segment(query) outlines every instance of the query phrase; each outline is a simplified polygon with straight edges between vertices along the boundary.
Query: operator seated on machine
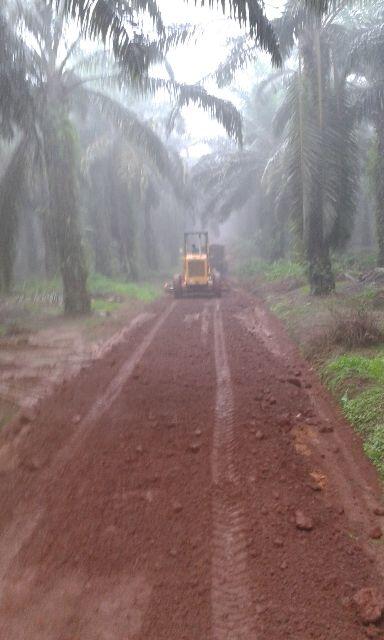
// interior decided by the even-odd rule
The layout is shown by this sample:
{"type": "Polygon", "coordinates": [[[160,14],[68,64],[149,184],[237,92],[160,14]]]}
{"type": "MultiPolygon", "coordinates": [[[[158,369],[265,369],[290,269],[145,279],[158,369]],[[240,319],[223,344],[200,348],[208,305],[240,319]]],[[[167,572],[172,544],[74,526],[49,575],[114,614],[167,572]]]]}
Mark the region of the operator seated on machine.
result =
{"type": "Polygon", "coordinates": [[[199,254],[199,250],[197,246],[195,245],[197,244],[192,244],[192,246],[191,253],[194,254],[199,254]]]}

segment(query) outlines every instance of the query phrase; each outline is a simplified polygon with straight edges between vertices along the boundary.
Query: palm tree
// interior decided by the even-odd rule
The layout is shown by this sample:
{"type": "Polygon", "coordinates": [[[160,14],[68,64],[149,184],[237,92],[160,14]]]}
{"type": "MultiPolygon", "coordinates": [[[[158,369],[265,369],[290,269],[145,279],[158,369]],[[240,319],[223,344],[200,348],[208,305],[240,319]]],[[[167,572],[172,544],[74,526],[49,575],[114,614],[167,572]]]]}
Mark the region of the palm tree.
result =
{"type": "Polygon", "coordinates": [[[0,185],[0,291],[9,292],[11,287],[12,280],[13,264],[15,256],[15,248],[18,223],[18,209],[21,203],[22,191],[28,176],[28,168],[26,160],[31,152],[32,140],[25,134],[16,146],[5,170],[0,185]]]}
{"type": "Polygon", "coordinates": [[[281,166],[284,177],[283,183],[290,192],[291,214],[307,260],[310,286],[313,294],[327,294],[334,290],[335,284],[331,266],[330,249],[342,247],[350,236],[356,206],[357,174],[356,159],[357,155],[354,120],[348,76],[347,53],[348,30],[339,21],[340,12],[339,7],[320,16],[299,6],[294,1],[287,3],[284,14],[277,25],[283,48],[289,52],[296,38],[298,43],[298,69],[292,76],[284,101],[276,116],[276,132],[285,135],[281,166]]]}
{"type": "MultiPolygon", "coordinates": [[[[47,4],[42,0],[34,0],[25,5],[17,4],[12,22],[18,26],[13,37],[22,51],[24,63],[24,78],[27,77],[27,99],[21,103],[23,118],[19,118],[18,123],[27,133],[33,130],[43,176],[48,184],[50,217],[45,217],[46,237],[55,240],[59,257],[59,264],[63,282],[64,304],[66,313],[87,313],[91,305],[86,286],[86,269],[79,222],[78,174],[78,164],[76,134],[70,115],[73,105],[77,102],[87,103],[91,102],[123,132],[124,136],[154,158],[160,172],[171,174],[171,167],[168,152],[159,138],[150,127],[140,122],[134,113],[107,95],[88,86],[89,79],[79,75],[77,60],[77,40],[68,46],[65,54],[60,53],[66,26],[64,19],[65,1],[47,4]]],[[[141,39],[138,37],[137,48],[131,48],[132,65],[122,70],[112,68],[112,74],[104,71],[98,78],[133,87],[140,91],[154,91],[165,88],[184,105],[191,100],[210,112],[223,124],[227,132],[241,142],[242,131],[240,115],[232,105],[210,95],[201,87],[190,87],[145,76],[135,77],[136,64],[142,52],[141,39]]],[[[160,58],[160,48],[145,58],[147,65],[160,58]]],[[[174,31],[164,38],[168,43],[177,40],[177,35],[174,31]]]]}
{"type": "MultiPolygon", "coordinates": [[[[132,48],[136,48],[135,70],[138,75],[142,75],[147,70],[150,63],[150,59],[157,55],[161,57],[168,48],[169,42],[159,7],[156,0],[126,0],[122,2],[114,2],[114,0],[100,0],[93,2],[86,0],[65,0],[64,8],[68,15],[79,19],[87,34],[101,36],[104,41],[110,39],[116,56],[124,65],[132,70],[132,48]],[[152,40],[145,36],[140,43],[132,41],[132,25],[137,24],[140,11],[149,14],[157,33],[157,39],[152,40]]],[[[234,18],[242,25],[248,26],[249,34],[259,47],[269,52],[274,64],[280,64],[281,60],[276,36],[272,27],[265,15],[263,3],[258,0],[201,0],[200,5],[212,7],[220,4],[224,12],[234,18]]],[[[56,0],[46,0],[52,2],[56,0]]]]}
{"type": "Polygon", "coordinates": [[[378,247],[377,262],[378,266],[384,267],[384,11],[381,3],[375,2],[365,11],[356,12],[354,16],[357,33],[352,43],[350,57],[350,70],[356,74],[356,114],[359,120],[365,118],[373,124],[376,137],[376,148],[374,168],[374,180],[376,207],[376,234],[378,247]]]}

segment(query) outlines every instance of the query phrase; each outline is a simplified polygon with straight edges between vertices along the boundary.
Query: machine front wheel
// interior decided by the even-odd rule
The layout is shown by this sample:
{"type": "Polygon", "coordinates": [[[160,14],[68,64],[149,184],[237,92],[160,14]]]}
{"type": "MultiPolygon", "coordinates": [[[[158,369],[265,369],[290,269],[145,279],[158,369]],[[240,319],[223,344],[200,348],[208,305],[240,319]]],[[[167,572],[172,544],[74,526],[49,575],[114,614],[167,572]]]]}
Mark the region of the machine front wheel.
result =
{"type": "Polygon", "coordinates": [[[179,300],[182,296],[182,290],[181,277],[179,276],[175,276],[173,280],[173,286],[174,298],[179,300]]]}

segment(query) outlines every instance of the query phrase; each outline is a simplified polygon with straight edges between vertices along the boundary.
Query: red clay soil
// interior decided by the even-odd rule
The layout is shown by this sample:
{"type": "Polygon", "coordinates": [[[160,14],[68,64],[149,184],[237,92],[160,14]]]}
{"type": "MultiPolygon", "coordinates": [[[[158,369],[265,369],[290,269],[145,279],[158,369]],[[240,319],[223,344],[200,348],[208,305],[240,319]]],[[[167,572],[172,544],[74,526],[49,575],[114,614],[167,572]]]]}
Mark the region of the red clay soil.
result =
{"type": "Polygon", "coordinates": [[[382,622],[365,627],[353,602],[353,596],[365,586],[383,590],[383,545],[370,539],[370,532],[382,522],[374,512],[380,505],[380,489],[374,472],[361,451],[361,443],[339,414],[278,323],[257,301],[234,290],[221,300],[162,300],[153,306],[151,314],[139,318],[105,356],[60,386],[31,413],[24,413],[4,431],[0,444],[0,639],[8,640],[306,640],[362,640],[367,637],[384,638],[382,622]]]}

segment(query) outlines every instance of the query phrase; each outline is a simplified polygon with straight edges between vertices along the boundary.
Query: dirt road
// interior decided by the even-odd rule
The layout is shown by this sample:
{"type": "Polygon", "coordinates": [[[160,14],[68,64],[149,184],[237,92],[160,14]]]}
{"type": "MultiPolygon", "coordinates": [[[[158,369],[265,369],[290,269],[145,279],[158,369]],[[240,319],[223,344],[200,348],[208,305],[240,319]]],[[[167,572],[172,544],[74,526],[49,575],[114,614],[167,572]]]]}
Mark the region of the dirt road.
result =
{"type": "Polygon", "coordinates": [[[234,290],[221,300],[160,300],[149,313],[138,316],[105,356],[57,388],[53,396],[40,403],[33,414],[24,414],[3,432],[0,451],[0,638],[6,640],[306,640],[361,640],[368,635],[381,638],[380,626],[364,628],[351,599],[363,587],[382,587],[383,546],[369,537],[373,527],[382,526],[377,511],[380,491],[374,472],[361,453],[359,441],[330,404],[329,399],[288,340],[278,322],[268,316],[259,303],[234,290]]]}

